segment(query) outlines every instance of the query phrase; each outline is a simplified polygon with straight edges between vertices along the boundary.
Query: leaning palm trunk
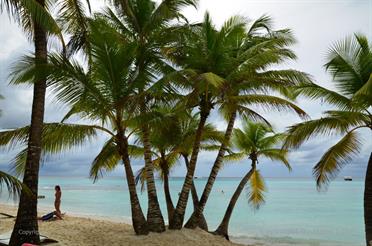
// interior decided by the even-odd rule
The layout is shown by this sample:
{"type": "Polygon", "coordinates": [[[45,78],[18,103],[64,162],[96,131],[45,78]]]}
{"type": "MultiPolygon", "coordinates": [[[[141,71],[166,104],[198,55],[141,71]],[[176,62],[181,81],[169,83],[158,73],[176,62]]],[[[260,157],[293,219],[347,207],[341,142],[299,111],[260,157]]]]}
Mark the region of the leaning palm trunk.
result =
{"type": "Polygon", "coordinates": [[[365,181],[364,202],[364,214],[365,226],[366,242],[367,246],[372,246],[372,153],[371,153],[368,164],[366,174],[365,181]]]}
{"type": "MultiPolygon", "coordinates": [[[[193,214],[195,214],[199,203],[199,200],[197,192],[194,181],[193,180],[191,190],[192,198],[193,202],[194,210],[193,214]]],[[[198,226],[202,229],[206,231],[208,231],[208,225],[205,218],[203,214],[202,213],[199,219],[199,223],[198,226]]],[[[188,168],[189,164],[188,157],[185,155],[183,155],[184,161],[185,159],[186,168],[188,168]]]]}
{"type": "Polygon", "coordinates": [[[142,127],[143,138],[144,152],[145,165],[146,173],[146,179],[148,198],[148,207],[147,220],[150,231],[155,232],[165,232],[165,225],[158,201],[153,171],[153,164],[151,154],[151,149],[149,137],[149,132],[148,125],[144,124],[142,127]]]}
{"type": "Polygon", "coordinates": [[[182,228],[184,219],[185,212],[188,200],[189,193],[193,183],[193,179],[197,160],[198,154],[199,153],[203,130],[209,114],[210,108],[206,110],[201,110],[201,115],[195,137],[192,154],[186,176],[176,208],[174,213],[172,219],[169,224],[169,229],[176,229],[180,230],[182,228]]]}
{"type": "Polygon", "coordinates": [[[252,161],[252,167],[250,171],[243,177],[232,197],[230,201],[222,221],[217,229],[214,233],[214,234],[222,236],[229,240],[228,231],[229,222],[234,208],[239,197],[245,186],[251,177],[256,168],[255,165],[255,161],[252,161]]]}
{"type": "Polygon", "coordinates": [[[204,209],[215,181],[222,164],[225,153],[228,145],[230,141],[236,118],[237,113],[233,112],[230,117],[223,141],[221,145],[216,159],[213,166],[206,185],[203,192],[200,200],[198,204],[197,208],[188,221],[185,225],[185,227],[190,228],[194,228],[198,226],[202,228],[204,222],[200,220],[203,214],[204,209]]]}
{"type": "Polygon", "coordinates": [[[170,192],[169,183],[169,173],[167,164],[166,164],[163,159],[161,166],[163,170],[163,186],[165,197],[167,208],[168,217],[168,221],[170,221],[173,215],[174,211],[174,207],[170,192]]]}
{"type": "MultiPolygon", "coordinates": [[[[38,181],[39,175],[39,165],[41,152],[42,130],[43,126],[45,102],[46,84],[46,78],[38,78],[34,85],[34,89],[31,120],[28,144],[27,156],[23,182],[32,192],[33,196],[27,196],[23,190],[21,193],[17,215],[17,217],[10,241],[10,245],[17,246],[27,243],[39,244],[40,240],[38,231],[37,210],[38,181]]],[[[35,62],[38,64],[45,64],[47,61],[47,35],[44,29],[36,23],[34,23],[35,62]]],[[[39,0],[37,1],[41,6],[45,6],[44,0],[39,0]]]]}
{"type": "Polygon", "coordinates": [[[118,146],[120,155],[121,155],[125,170],[126,178],[129,191],[131,204],[132,220],[134,230],[137,235],[147,235],[149,232],[148,225],[142,210],[137,194],[136,185],[133,173],[130,162],[128,151],[128,141],[122,134],[118,134],[118,146]]]}

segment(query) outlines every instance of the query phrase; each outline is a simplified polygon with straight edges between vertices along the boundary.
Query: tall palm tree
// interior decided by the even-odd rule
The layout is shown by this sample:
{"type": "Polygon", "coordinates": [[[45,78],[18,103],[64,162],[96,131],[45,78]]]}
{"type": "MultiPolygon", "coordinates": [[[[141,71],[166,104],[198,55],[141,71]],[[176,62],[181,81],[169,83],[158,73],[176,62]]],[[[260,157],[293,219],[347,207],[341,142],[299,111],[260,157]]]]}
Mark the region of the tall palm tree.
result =
{"type": "Polygon", "coordinates": [[[306,75],[292,70],[269,71],[259,73],[271,64],[276,64],[283,60],[296,57],[286,46],[292,43],[293,39],[288,30],[283,30],[260,36],[258,32],[269,28],[269,18],[263,17],[253,24],[251,30],[247,29],[247,23],[245,19],[237,16],[230,18],[219,30],[215,28],[207,12],[202,24],[192,25],[182,34],[178,35],[180,39],[177,46],[170,48],[167,55],[183,69],[179,72],[189,80],[184,81],[180,80],[178,84],[191,91],[186,97],[186,105],[193,107],[197,106],[201,116],[191,155],[190,164],[173,219],[170,224],[170,229],[178,229],[182,227],[189,192],[192,182],[200,146],[200,137],[203,131],[203,127],[212,109],[218,106],[221,111],[225,113],[225,118],[229,121],[224,140],[219,152],[218,157],[203,196],[201,205],[197,215],[192,217],[187,226],[193,228],[198,224],[198,218],[202,213],[225,152],[237,114],[261,121],[266,120],[248,106],[255,105],[265,106],[270,108],[292,110],[303,116],[306,115],[302,110],[292,103],[279,97],[267,95],[267,91],[272,90],[283,93],[287,91],[284,87],[294,86],[300,79],[307,79],[306,75]]]}
{"type": "MultiPolygon", "coordinates": [[[[139,96],[139,110],[142,115],[147,115],[153,101],[147,90],[161,73],[174,70],[169,64],[165,62],[161,53],[162,47],[168,43],[167,37],[172,33],[170,30],[174,20],[184,18],[180,13],[181,7],[191,6],[195,6],[197,0],[176,0],[172,1],[164,0],[157,4],[151,0],[110,0],[115,9],[117,15],[112,11],[108,9],[106,15],[118,28],[123,36],[137,43],[139,47],[136,54],[136,67],[138,75],[133,82],[139,96]]],[[[147,218],[150,231],[161,232],[165,230],[164,220],[159,206],[154,179],[151,151],[151,145],[149,141],[149,126],[146,120],[143,120],[141,126],[144,148],[144,155],[146,168],[148,201],[148,209],[147,218]]]]}
{"type": "Polygon", "coordinates": [[[265,125],[258,123],[253,123],[248,121],[244,123],[243,129],[235,129],[232,140],[234,149],[238,151],[224,157],[227,160],[242,160],[246,158],[250,159],[251,163],[251,168],[241,180],[230,201],[224,216],[220,224],[214,233],[223,236],[227,239],[229,239],[228,234],[228,229],[229,223],[233,210],[238,199],[245,186],[246,186],[249,181],[250,189],[248,199],[255,209],[258,209],[264,201],[264,197],[263,193],[266,189],[264,183],[263,178],[257,168],[259,158],[268,158],[274,161],[278,161],[282,163],[291,171],[291,168],[287,159],[287,150],[275,147],[284,140],[284,134],[275,134],[271,128],[265,125]]]}
{"type": "MultiPolygon", "coordinates": [[[[124,42],[113,27],[102,18],[89,21],[89,43],[91,58],[89,58],[90,63],[87,68],[76,60],[57,55],[50,55],[49,64],[44,68],[48,75],[48,83],[58,100],[72,107],[63,120],[65,120],[74,115],[78,115],[82,118],[98,123],[90,127],[103,132],[110,137],[92,164],[92,177],[96,179],[102,174],[101,166],[107,163],[106,170],[110,170],[121,161],[124,165],[131,201],[133,226],[136,234],[148,234],[147,223],[142,211],[137,194],[133,173],[129,157],[129,126],[134,114],[131,108],[134,92],[131,82],[136,75],[135,62],[135,54],[138,47],[136,43],[128,41],[124,42]]],[[[27,62],[23,62],[15,71],[17,81],[21,81],[31,74],[40,72],[37,67],[32,68],[27,62]]]]}
{"type": "MultiPolygon", "coordinates": [[[[327,89],[312,83],[303,84],[298,87],[298,93],[313,99],[320,99],[337,108],[335,110],[325,111],[323,118],[312,120],[297,124],[289,128],[285,146],[288,147],[298,147],[307,140],[318,135],[323,135],[328,136],[336,134],[342,134],[343,136],[341,140],[326,151],[319,161],[314,167],[313,172],[319,190],[327,185],[351,159],[359,153],[362,143],[361,136],[356,132],[363,128],[372,130],[372,114],[370,110],[372,103],[372,45],[368,43],[367,37],[357,33],[353,37],[349,37],[334,44],[330,49],[325,66],[326,70],[332,75],[336,89],[335,91],[327,89]]],[[[365,180],[364,203],[364,216],[365,222],[366,244],[371,246],[372,236],[372,155],[371,153],[367,168],[365,180]]]]}
{"type": "Polygon", "coordinates": [[[228,123],[225,133],[224,139],[219,149],[217,156],[200,200],[197,212],[193,214],[184,227],[195,228],[198,224],[198,219],[203,212],[213,185],[223,161],[224,156],[229,144],[235,122],[238,116],[269,124],[263,117],[250,107],[253,104],[260,102],[265,107],[269,106],[271,110],[274,109],[281,111],[290,109],[297,113],[300,117],[306,117],[306,114],[298,107],[287,100],[274,96],[279,93],[287,98],[291,87],[303,81],[310,81],[309,77],[304,73],[291,69],[272,70],[273,65],[281,64],[286,60],[296,59],[294,54],[288,47],[295,41],[289,30],[280,30],[274,31],[271,26],[272,20],[267,16],[263,16],[250,24],[244,20],[234,17],[226,22],[221,32],[231,32],[235,27],[235,35],[230,39],[235,41],[224,45],[230,45],[231,53],[229,57],[225,58],[231,60],[226,65],[223,72],[224,76],[228,82],[224,92],[221,97],[217,102],[220,111],[228,123]],[[239,32],[236,31],[236,27],[241,27],[242,24],[244,28],[239,32]]]}
{"type": "MultiPolygon", "coordinates": [[[[34,196],[27,196],[26,192],[21,192],[16,221],[9,245],[20,245],[25,242],[39,244],[39,239],[37,219],[37,198],[39,165],[41,150],[41,130],[43,122],[46,85],[46,80],[45,76],[39,76],[34,78],[34,90],[31,120],[31,126],[29,134],[28,152],[26,168],[23,178],[23,182],[34,194],[34,196]],[[24,234],[19,234],[18,231],[31,231],[36,233],[24,234]]],[[[57,34],[63,42],[61,30],[48,12],[47,2],[43,0],[0,0],[0,12],[4,9],[18,22],[29,36],[33,38],[35,49],[35,64],[41,67],[47,63],[47,32],[57,34]]]]}

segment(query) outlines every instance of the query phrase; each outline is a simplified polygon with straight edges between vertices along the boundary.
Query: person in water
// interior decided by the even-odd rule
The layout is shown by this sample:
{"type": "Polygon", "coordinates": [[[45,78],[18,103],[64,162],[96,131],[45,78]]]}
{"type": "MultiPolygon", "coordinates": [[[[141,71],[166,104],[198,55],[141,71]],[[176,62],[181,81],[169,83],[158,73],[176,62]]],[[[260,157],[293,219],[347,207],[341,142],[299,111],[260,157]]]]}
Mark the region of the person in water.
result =
{"type": "Polygon", "coordinates": [[[55,208],[55,216],[56,214],[57,218],[62,219],[62,214],[60,208],[61,202],[61,198],[62,194],[61,189],[59,185],[56,185],[55,188],[55,200],[54,204],[55,208]]]}

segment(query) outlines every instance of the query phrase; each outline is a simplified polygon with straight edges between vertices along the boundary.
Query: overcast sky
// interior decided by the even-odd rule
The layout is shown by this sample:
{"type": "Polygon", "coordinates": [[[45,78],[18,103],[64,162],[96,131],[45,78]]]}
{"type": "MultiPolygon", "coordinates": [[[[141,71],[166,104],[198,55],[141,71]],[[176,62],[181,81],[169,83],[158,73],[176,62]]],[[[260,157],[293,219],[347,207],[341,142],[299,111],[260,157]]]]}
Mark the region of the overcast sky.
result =
{"type": "MultiPolygon", "coordinates": [[[[198,11],[191,8],[184,10],[186,16],[193,22],[201,20],[206,10],[208,10],[217,26],[221,25],[226,19],[233,15],[242,15],[254,20],[264,14],[268,14],[273,18],[276,28],[292,28],[298,42],[293,48],[298,56],[298,61],[285,65],[311,74],[317,83],[332,89],[331,78],[327,75],[323,67],[328,48],[332,43],[356,32],[365,34],[372,42],[372,0],[250,0],[200,0],[198,11]]],[[[0,129],[19,127],[29,124],[32,98],[32,87],[9,86],[7,77],[12,64],[22,55],[32,51],[32,46],[18,27],[10,21],[6,14],[0,14],[0,92],[6,99],[0,101],[0,108],[4,111],[0,121],[0,129]]],[[[339,137],[332,138],[317,138],[306,143],[298,150],[291,153],[290,158],[293,170],[290,174],[282,165],[265,160],[260,160],[260,167],[264,175],[270,177],[306,177],[312,174],[312,166],[316,163],[327,148],[337,141],[339,137]]],[[[105,140],[103,134],[95,141],[45,162],[41,170],[42,175],[75,176],[87,176],[89,172],[89,166],[105,140]]],[[[363,131],[359,133],[364,137],[364,147],[358,158],[354,159],[352,163],[346,167],[340,175],[364,176],[365,168],[372,146],[372,136],[370,131],[363,131]]],[[[283,131],[287,126],[300,121],[296,115],[262,112],[266,117],[271,120],[277,131],[283,131]]],[[[66,109],[59,105],[49,95],[47,102],[45,120],[49,122],[60,121],[66,109]]],[[[250,166],[248,160],[232,164],[226,164],[220,174],[222,176],[242,176],[250,166]]],[[[216,153],[202,153],[199,157],[196,176],[207,176],[215,158],[216,153]]],[[[320,117],[322,111],[326,110],[327,106],[317,102],[300,99],[297,103],[313,118],[320,117]]],[[[9,170],[9,161],[14,157],[15,151],[8,152],[0,149],[0,170],[9,170]]],[[[212,114],[210,121],[222,130],[226,126],[217,114],[212,114]]],[[[183,162],[171,172],[174,177],[184,175],[183,162]]],[[[94,10],[98,11],[102,5],[103,0],[91,0],[94,10]]],[[[123,169],[119,168],[111,175],[122,175],[123,169]]],[[[143,161],[136,161],[136,171],[143,161]]]]}

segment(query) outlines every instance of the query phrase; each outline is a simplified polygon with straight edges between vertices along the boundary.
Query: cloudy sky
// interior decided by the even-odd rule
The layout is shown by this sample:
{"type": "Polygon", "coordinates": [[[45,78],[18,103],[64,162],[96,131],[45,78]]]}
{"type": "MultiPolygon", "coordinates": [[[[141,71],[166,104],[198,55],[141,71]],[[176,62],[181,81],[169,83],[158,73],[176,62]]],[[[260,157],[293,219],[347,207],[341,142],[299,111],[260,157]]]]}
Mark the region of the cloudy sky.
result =
{"type": "MultiPolygon", "coordinates": [[[[363,33],[372,41],[372,0],[228,0],[200,0],[198,10],[189,8],[184,11],[186,16],[192,21],[200,21],[206,11],[209,11],[216,25],[220,25],[228,18],[233,15],[242,15],[254,20],[264,14],[268,14],[274,19],[276,28],[289,28],[293,30],[298,42],[293,48],[298,56],[298,60],[285,66],[304,71],[312,75],[316,82],[328,88],[332,88],[331,79],[326,73],[323,66],[328,48],[332,43],[356,32],[363,33]]],[[[0,93],[7,99],[0,101],[0,108],[4,111],[0,121],[0,129],[5,129],[23,126],[29,124],[32,98],[32,87],[8,86],[9,67],[22,55],[32,51],[32,46],[18,27],[10,21],[7,15],[0,13],[0,93]]],[[[280,165],[264,159],[260,163],[260,167],[264,175],[270,177],[306,177],[311,176],[311,168],[316,163],[327,148],[337,141],[339,136],[329,138],[317,138],[308,142],[298,150],[291,153],[290,160],[294,170],[290,173],[280,165]]],[[[88,175],[90,163],[98,152],[106,136],[102,135],[94,143],[90,143],[45,162],[41,170],[41,175],[52,175],[65,176],[69,175],[84,176],[88,175]]],[[[366,130],[359,133],[364,137],[364,147],[359,157],[346,167],[340,175],[364,176],[365,168],[372,146],[372,134],[366,130]]],[[[271,120],[277,131],[281,131],[292,124],[300,121],[296,115],[262,112],[266,117],[271,120]]],[[[54,101],[52,97],[48,95],[45,119],[50,122],[60,121],[66,109],[54,101]]],[[[327,106],[320,103],[299,99],[298,104],[313,118],[320,117],[322,111],[326,110],[327,106]]],[[[201,153],[197,169],[197,176],[207,176],[215,157],[215,153],[201,153]]],[[[222,176],[241,176],[249,166],[247,161],[238,163],[226,164],[220,174],[222,176]]],[[[8,152],[3,149],[0,152],[0,170],[9,170],[9,163],[17,150],[8,152]]],[[[209,120],[222,130],[225,126],[222,120],[214,113],[209,120]]],[[[184,175],[185,170],[181,162],[172,173],[173,177],[184,175]]],[[[102,5],[103,0],[91,0],[93,4],[93,9],[98,11],[102,5]]],[[[110,175],[122,175],[123,169],[119,168],[110,175]]],[[[137,160],[135,169],[139,168],[143,161],[137,160]]]]}

